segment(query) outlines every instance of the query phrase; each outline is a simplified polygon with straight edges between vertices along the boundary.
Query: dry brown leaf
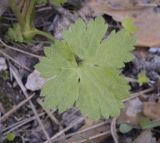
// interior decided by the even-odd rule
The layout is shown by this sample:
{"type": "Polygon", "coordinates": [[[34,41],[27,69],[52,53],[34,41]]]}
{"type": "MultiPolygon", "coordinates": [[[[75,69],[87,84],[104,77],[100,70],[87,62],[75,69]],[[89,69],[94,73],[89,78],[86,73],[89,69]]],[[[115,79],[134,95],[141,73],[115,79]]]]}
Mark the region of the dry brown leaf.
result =
{"type": "Polygon", "coordinates": [[[159,27],[160,21],[160,13],[157,13],[152,10],[154,9],[148,9],[146,10],[138,15],[137,14],[136,20],[136,24],[139,29],[135,34],[135,35],[137,38],[138,39],[137,44],[141,46],[151,46],[149,47],[156,46],[160,46],[160,25],[159,27]]]}
{"type": "Polygon", "coordinates": [[[142,46],[150,46],[148,47],[155,46],[160,46],[160,25],[159,27],[160,21],[160,12],[156,11],[156,5],[160,4],[160,1],[158,0],[153,1],[153,3],[149,4],[145,4],[144,1],[140,0],[114,0],[105,0],[107,1],[101,0],[98,1],[94,0],[88,0],[84,7],[80,10],[80,13],[84,15],[96,16],[106,14],[112,16],[115,20],[120,21],[127,17],[134,17],[135,19],[135,23],[137,26],[139,30],[135,34],[135,35],[137,38],[137,44],[135,45],[142,46]]]}
{"type": "Polygon", "coordinates": [[[160,119],[160,102],[155,102],[149,101],[151,102],[145,102],[144,105],[144,111],[143,112],[145,116],[153,120],[155,120],[160,119]]]}

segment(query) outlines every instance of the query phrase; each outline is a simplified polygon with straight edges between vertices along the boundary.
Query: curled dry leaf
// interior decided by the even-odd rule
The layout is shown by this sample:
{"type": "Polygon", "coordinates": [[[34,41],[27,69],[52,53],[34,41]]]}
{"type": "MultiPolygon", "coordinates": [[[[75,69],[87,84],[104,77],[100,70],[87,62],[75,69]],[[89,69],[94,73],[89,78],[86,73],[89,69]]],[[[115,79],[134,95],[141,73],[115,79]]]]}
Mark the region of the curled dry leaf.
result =
{"type": "Polygon", "coordinates": [[[156,119],[160,119],[160,109],[159,111],[160,107],[160,102],[155,102],[151,101],[149,102],[145,102],[144,105],[144,112],[143,110],[144,115],[151,119],[156,120],[156,119]]]}
{"type": "Polygon", "coordinates": [[[135,34],[136,38],[137,36],[137,41],[136,45],[143,46],[160,46],[160,25],[159,27],[160,19],[160,14],[157,6],[160,4],[160,1],[158,0],[150,4],[144,1],[140,0],[139,1],[135,0],[123,0],[125,1],[119,0],[112,0],[114,1],[109,0],[103,1],[105,0],[98,0],[100,1],[92,0],[88,0],[84,6],[80,11],[81,14],[85,15],[96,16],[106,14],[112,16],[114,20],[121,21],[128,17],[134,17],[135,19],[135,23],[138,28],[138,30],[135,34]]]}

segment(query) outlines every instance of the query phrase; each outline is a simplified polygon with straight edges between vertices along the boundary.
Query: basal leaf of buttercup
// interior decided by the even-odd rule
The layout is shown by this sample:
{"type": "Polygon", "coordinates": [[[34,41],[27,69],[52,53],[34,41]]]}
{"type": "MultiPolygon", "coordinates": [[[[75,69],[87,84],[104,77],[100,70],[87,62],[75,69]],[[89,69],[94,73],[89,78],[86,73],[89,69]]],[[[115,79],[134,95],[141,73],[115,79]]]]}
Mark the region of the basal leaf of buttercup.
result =
{"type": "Polygon", "coordinates": [[[114,30],[106,40],[102,40],[105,33],[107,29],[107,27],[102,17],[99,17],[94,20],[90,20],[87,27],[81,19],[78,19],[76,23],[72,25],[69,31],[64,31],[64,40],[60,41],[56,41],[52,46],[45,49],[45,53],[46,57],[41,58],[39,63],[36,67],[42,74],[42,76],[50,79],[44,86],[41,93],[45,98],[44,106],[47,108],[57,107],[62,112],[74,105],[80,108],[80,110],[84,115],[94,119],[98,119],[102,116],[107,118],[110,116],[115,117],[120,113],[120,109],[123,107],[122,100],[128,96],[129,86],[127,82],[121,74],[120,76],[119,68],[124,67],[124,62],[128,62],[132,59],[131,50],[132,52],[135,40],[129,32],[122,30],[116,33],[114,30]]]}

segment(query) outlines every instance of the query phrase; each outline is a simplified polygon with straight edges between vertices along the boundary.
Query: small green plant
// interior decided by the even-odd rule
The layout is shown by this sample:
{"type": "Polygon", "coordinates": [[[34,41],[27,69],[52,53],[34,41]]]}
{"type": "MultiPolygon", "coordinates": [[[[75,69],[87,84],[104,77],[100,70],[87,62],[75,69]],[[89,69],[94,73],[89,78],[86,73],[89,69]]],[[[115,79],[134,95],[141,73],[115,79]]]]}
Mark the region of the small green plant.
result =
{"type": "Polygon", "coordinates": [[[41,94],[45,97],[44,107],[47,108],[57,107],[62,112],[74,105],[80,108],[81,112],[85,115],[96,120],[103,116],[103,117],[107,118],[110,116],[114,117],[119,115],[120,110],[123,106],[122,100],[128,96],[129,92],[129,86],[127,82],[119,72],[118,69],[124,66],[124,62],[127,62],[133,59],[131,52],[134,48],[135,39],[129,31],[123,29],[118,32],[113,31],[110,35],[107,40],[102,40],[105,33],[107,29],[107,27],[102,17],[99,17],[94,20],[90,20],[87,27],[85,26],[84,22],[80,19],[71,27],[70,31],[65,31],[63,34],[65,39],[61,41],[56,40],[51,46],[45,49],[45,53],[46,57],[42,57],[39,64],[35,68],[40,71],[43,77],[51,79],[43,86],[41,94]]]}
{"type": "Polygon", "coordinates": [[[7,140],[10,141],[14,141],[15,137],[15,134],[13,132],[9,132],[7,135],[7,140]]]}
{"type": "Polygon", "coordinates": [[[120,124],[119,131],[124,134],[125,134],[131,131],[133,128],[131,125],[125,123],[121,123],[123,124],[120,124]]]}
{"type": "MultiPolygon", "coordinates": [[[[36,28],[35,28],[34,24],[35,6],[38,3],[44,3],[48,1],[44,0],[24,0],[17,4],[16,0],[10,0],[10,5],[12,10],[15,14],[17,18],[17,23],[16,23],[11,27],[9,29],[7,33],[8,36],[11,40],[21,42],[28,41],[32,40],[35,35],[41,35],[46,37],[53,41],[54,41],[54,37],[49,33],[44,31],[39,30],[36,28]]],[[[51,2],[55,3],[54,4],[58,5],[64,2],[64,0],[56,0],[51,2]]]]}
{"type": "Polygon", "coordinates": [[[145,83],[149,82],[149,79],[146,75],[144,71],[143,71],[139,73],[138,76],[138,80],[137,80],[140,85],[144,84],[145,83]]]}

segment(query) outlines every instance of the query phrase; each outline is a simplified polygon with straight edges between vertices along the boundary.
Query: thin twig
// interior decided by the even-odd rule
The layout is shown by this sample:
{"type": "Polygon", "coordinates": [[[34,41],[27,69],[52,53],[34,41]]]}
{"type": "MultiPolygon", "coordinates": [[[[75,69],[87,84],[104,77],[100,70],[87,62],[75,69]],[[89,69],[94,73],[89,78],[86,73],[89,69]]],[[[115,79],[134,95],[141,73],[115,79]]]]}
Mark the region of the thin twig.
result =
{"type": "Polygon", "coordinates": [[[37,12],[48,11],[53,9],[53,7],[49,6],[45,7],[41,7],[37,8],[37,12]]]}
{"type": "MultiPolygon", "coordinates": [[[[12,126],[7,127],[2,130],[3,133],[6,134],[7,131],[7,133],[15,130],[18,128],[19,128],[24,125],[36,119],[36,117],[34,116],[26,119],[24,119],[16,123],[11,125],[12,126]],[[6,133],[4,133],[4,132],[5,132],[6,133]]],[[[43,112],[37,115],[40,117],[45,115],[45,112],[43,112]]],[[[53,114],[55,111],[52,111],[53,114]]]]}
{"type": "MultiPolygon", "coordinates": [[[[46,130],[45,131],[45,127],[44,127],[42,122],[41,121],[35,108],[34,105],[31,100],[29,100],[29,104],[30,104],[34,114],[35,114],[37,120],[43,132],[47,139],[47,141],[48,143],[52,143],[48,134],[46,130]]],[[[21,80],[19,77],[18,73],[17,73],[15,68],[11,65],[10,64],[11,70],[11,71],[13,75],[21,89],[26,98],[28,98],[28,94],[26,89],[21,80]]]]}
{"type": "Polygon", "coordinates": [[[16,60],[4,52],[0,49],[0,53],[5,57],[12,61],[21,67],[28,71],[31,71],[31,69],[21,64],[16,60]]]}
{"type": "MultiPolygon", "coordinates": [[[[91,130],[95,130],[100,127],[110,123],[110,120],[106,121],[104,121],[92,126],[82,130],[78,131],[77,132],[68,134],[64,137],[69,138],[70,138],[76,135],[82,134],[86,134],[84,133],[87,132],[91,130]]],[[[64,138],[59,139],[53,140],[56,142],[58,142],[64,140],[64,138]]]]}
{"type": "MultiPolygon", "coordinates": [[[[54,123],[59,127],[59,131],[63,130],[63,128],[61,124],[59,122],[54,115],[55,114],[53,114],[48,110],[44,108],[44,110],[48,116],[53,122],[54,123]]],[[[42,102],[38,97],[37,101],[39,105],[43,108],[42,102]]],[[[65,138],[65,134],[63,134],[62,133],[61,138],[65,138]]]]}
{"type": "Polygon", "coordinates": [[[107,131],[102,133],[89,137],[88,139],[84,139],[79,141],[71,142],[74,143],[84,143],[88,141],[93,140],[102,136],[110,135],[112,133],[109,131],[107,131]]]}
{"type": "Polygon", "coordinates": [[[114,118],[113,117],[111,124],[111,132],[113,139],[115,143],[119,143],[118,138],[117,132],[116,129],[116,120],[118,119],[114,118]]]}
{"type": "Polygon", "coordinates": [[[148,93],[154,90],[154,88],[150,88],[148,89],[134,93],[132,93],[129,95],[131,96],[121,101],[125,102],[129,100],[133,99],[140,96],[140,95],[148,93]]]}
{"type": "Polygon", "coordinates": [[[0,118],[0,122],[2,122],[12,114],[18,109],[21,107],[31,99],[34,95],[33,93],[32,95],[28,97],[24,100],[22,101],[17,105],[10,110],[6,113],[0,118]]]}
{"type": "Polygon", "coordinates": [[[5,47],[13,50],[27,55],[40,59],[38,58],[41,58],[41,56],[31,53],[28,52],[14,47],[8,45],[0,39],[0,43],[5,47]]]}
{"type": "MultiPolygon", "coordinates": [[[[6,134],[15,130],[22,127],[24,125],[36,119],[36,117],[34,116],[29,118],[28,118],[18,122],[2,130],[4,136],[5,134],[6,136],[6,134]]],[[[40,117],[46,114],[43,112],[38,115],[40,117]]]]}
{"type": "MultiPolygon", "coordinates": [[[[54,115],[55,114],[52,114],[49,110],[43,109],[52,121],[61,128],[62,128],[61,124],[59,122],[54,115]]],[[[41,99],[38,98],[36,101],[37,101],[39,105],[43,108],[42,102],[41,99]]]]}
{"type": "MultiPolygon", "coordinates": [[[[51,138],[52,142],[53,141],[60,136],[70,129],[72,128],[79,123],[80,123],[85,119],[82,117],[80,118],[78,118],[80,119],[76,121],[69,126],[59,132],[52,137],[51,138]]],[[[48,141],[47,141],[43,143],[48,143],[48,141]]]]}
{"type": "MultiPolygon", "coordinates": [[[[35,116],[31,116],[33,117],[26,118],[22,120],[20,120],[20,121],[10,125],[10,126],[7,127],[2,130],[2,133],[7,134],[5,133],[13,131],[28,123],[36,119],[36,117],[35,116]]],[[[39,114],[39,117],[43,116],[45,113],[43,112],[39,114]]]]}
{"type": "Polygon", "coordinates": [[[129,82],[137,82],[137,80],[133,78],[127,77],[123,77],[129,82]]]}

